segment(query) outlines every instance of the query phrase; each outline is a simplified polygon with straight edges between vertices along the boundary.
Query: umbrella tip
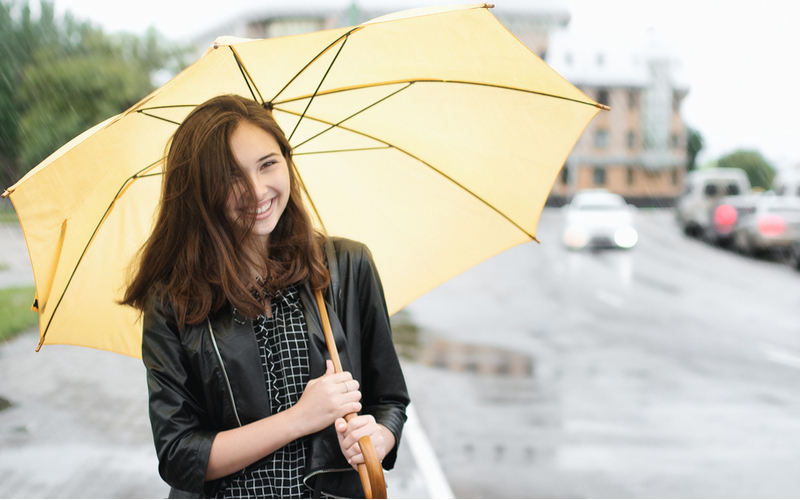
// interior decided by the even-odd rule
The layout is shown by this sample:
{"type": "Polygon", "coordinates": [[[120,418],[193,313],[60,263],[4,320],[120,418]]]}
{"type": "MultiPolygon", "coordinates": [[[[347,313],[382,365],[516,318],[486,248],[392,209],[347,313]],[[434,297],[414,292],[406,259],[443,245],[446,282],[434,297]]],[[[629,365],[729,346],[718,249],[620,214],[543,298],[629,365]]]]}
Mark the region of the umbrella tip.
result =
{"type": "Polygon", "coordinates": [[[594,105],[604,111],[610,111],[611,109],[609,106],[597,103],[594,105]]]}
{"type": "Polygon", "coordinates": [[[6,190],[5,189],[1,197],[3,198],[7,198],[11,193],[10,191],[6,190]]]}
{"type": "Polygon", "coordinates": [[[484,7],[488,9],[492,9],[495,8],[495,4],[489,3],[484,3],[484,7]]]}

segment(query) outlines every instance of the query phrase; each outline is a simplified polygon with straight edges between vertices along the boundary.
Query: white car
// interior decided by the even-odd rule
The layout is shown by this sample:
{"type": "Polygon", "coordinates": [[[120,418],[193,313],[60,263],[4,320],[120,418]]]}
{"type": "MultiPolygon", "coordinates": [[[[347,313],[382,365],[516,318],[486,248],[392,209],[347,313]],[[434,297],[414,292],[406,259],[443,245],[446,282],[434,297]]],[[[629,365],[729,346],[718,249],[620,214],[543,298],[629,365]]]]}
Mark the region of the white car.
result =
{"type": "Polygon", "coordinates": [[[633,247],[638,241],[638,234],[634,226],[635,207],[628,205],[622,197],[604,190],[585,190],[577,193],[569,205],[565,206],[566,213],[563,240],[565,246],[573,250],[580,250],[584,248],[617,248],[628,249],[633,247]]]}

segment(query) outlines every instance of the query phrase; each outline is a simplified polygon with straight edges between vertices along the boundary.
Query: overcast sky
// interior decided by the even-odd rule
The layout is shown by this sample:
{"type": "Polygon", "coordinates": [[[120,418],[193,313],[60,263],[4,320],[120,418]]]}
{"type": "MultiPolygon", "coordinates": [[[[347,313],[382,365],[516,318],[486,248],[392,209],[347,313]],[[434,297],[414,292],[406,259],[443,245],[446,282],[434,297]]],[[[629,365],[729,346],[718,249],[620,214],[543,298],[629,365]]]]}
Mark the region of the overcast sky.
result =
{"type": "MultiPolygon", "coordinates": [[[[567,31],[557,36],[567,36],[588,53],[631,54],[642,52],[648,36],[657,36],[681,64],[681,78],[690,88],[682,109],[684,121],[701,132],[706,146],[699,160],[712,160],[739,148],[758,149],[780,169],[800,165],[800,101],[796,96],[800,83],[800,1],[786,0],[739,1],[681,0],[642,1],[638,0],[495,0],[496,11],[529,8],[538,5],[556,5],[566,8],[572,16],[567,31]]],[[[188,1],[168,0],[54,0],[57,11],[71,10],[77,17],[91,19],[108,30],[143,33],[151,24],[169,38],[180,40],[211,29],[238,14],[279,4],[261,0],[188,1]]],[[[455,2],[422,0],[360,0],[358,5],[388,7],[393,10],[455,2]]],[[[311,0],[284,0],[280,5],[322,4],[311,0]]],[[[325,5],[347,7],[351,0],[326,0],[325,5]]]]}

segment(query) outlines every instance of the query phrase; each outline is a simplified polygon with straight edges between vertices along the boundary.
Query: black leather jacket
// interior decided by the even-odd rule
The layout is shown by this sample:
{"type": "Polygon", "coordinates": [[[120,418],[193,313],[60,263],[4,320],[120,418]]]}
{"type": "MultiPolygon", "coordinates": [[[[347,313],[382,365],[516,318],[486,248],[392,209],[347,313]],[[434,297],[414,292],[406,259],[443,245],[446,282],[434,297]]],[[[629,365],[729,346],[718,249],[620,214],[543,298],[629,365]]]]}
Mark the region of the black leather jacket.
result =
{"type": "MultiPolygon", "coordinates": [[[[173,488],[206,496],[212,496],[224,479],[206,483],[205,478],[211,445],[217,432],[245,425],[270,415],[261,362],[251,320],[236,316],[229,305],[210,315],[205,323],[179,329],[168,314],[161,310],[154,299],[144,314],[142,357],[147,370],[150,417],[161,477],[173,488]]],[[[395,461],[409,397],[393,343],[382,286],[369,251],[362,243],[332,237],[340,279],[336,308],[329,288],[326,297],[326,305],[343,368],[359,381],[362,393],[362,413],[370,414],[394,434],[397,444],[383,460],[384,468],[391,469],[395,461]]],[[[322,492],[339,496],[364,497],[358,476],[342,455],[334,427],[330,427],[311,435],[304,482],[313,489],[323,476],[322,492]]],[[[299,287],[309,334],[310,379],[317,378],[325,373],[325,360],[329,358],[322,330],[320,316],[310,287],[306,284],[299,287]]]]}

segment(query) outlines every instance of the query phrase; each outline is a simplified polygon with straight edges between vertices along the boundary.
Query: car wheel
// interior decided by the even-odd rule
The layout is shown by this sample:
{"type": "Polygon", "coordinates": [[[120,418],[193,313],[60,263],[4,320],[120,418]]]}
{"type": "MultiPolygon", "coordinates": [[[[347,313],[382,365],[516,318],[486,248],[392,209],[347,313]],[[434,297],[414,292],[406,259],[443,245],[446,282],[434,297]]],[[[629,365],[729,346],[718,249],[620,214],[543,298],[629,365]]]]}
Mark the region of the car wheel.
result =
{"type": "Polygon", "coordinates": [[[799,271],[800,271],[800,242],[796,242],[789,248],[788,253],[788,262],[790,266],[799,271]]]}
{"type": "Polygon", "coordinates": [[[734,238],[734,246],[737,252],[745,256],[753,257],[753,250],[746,236],[743,232],[736,232],[734,238]]]}

